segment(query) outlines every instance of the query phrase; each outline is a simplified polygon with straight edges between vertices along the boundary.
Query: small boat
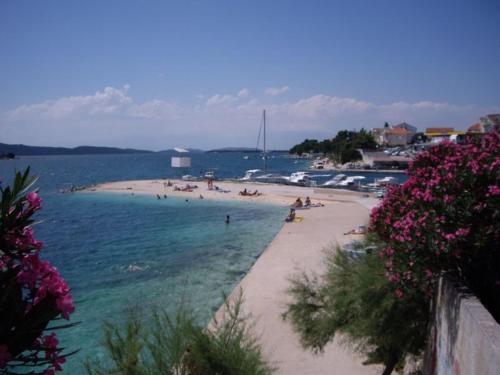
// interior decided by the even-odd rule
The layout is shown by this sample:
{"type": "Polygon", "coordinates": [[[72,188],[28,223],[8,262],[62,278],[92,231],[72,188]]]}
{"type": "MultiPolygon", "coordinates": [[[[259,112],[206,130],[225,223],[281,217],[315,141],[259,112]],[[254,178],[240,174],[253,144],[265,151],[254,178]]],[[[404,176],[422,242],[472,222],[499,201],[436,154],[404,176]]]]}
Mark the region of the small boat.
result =
{"type": "Polygon", "coordinates": [[[312,168],[317,169],[324,169],[325,161],[320,159],[321,160],[315,160],[313,163],[312,168]]]}
{"type": "Polygon", "coordinates": [[[289,182],[289,178],[278,174],[274,174],[270,173],[272,174],[266,174],[259,176],[255,177],[254,181],[268,183],[270,183],[285,184],[289,182]]]}
{"type": "Polygon", "coordinates": [[[357,183],[356,182],[360,185],[361,181],[362,180],[366,178],[363,176],[351,176],[349,177],[348,177],[344,180],[338,183],[336,186],[343,187],[353,186],[357,183]]]}
{"type": "Polygon", "coordinates": [[[213,179],[211,180],[215,179],[215,172],[213,171],[208,171],[204,174],[204,178],[207,179],[213,179]]]}
{"type": "Polygon", "coordinates": [[[338,185],[341,181],[345,180],[348,177],[344,174],[338,174],[335,176],[321,185],[324,186],[334,186],[338,185]]]}
{"type": "Polygon", "coordinates": [[[195,176],[189,175],[183,175],[182,178],[183,181],[197,181],[197,178],[195,176]]]}
{"type": "Polygon", "coordinates": [[[250,158],[248,157],[250,156],[246,155],[242,157],[244,158],[243,159],[247,160],[250,158]]]}
{"type": "Polygon", "coordinates": [[[291,174],[287,179],[289,184],[307,185],[311,183],[311,178],[308,172],[299,171],[291,174]]]}
{"type": "Polygon", "coordinates": [[[258,169],[254,169],[250,170],[247,170],[245,173],[244,177],[243,177],[238,180],[243,181],[249,181],[254,180],[257,176],[262,174],[263,173],[262,170],[258,169]]]}
{"type": "Polygon", "coordinates": [[[388,176],[383,178],[375,180],[376,183],[380,185],[378,186],[384,186],[390,184],[394,184],[396,179],[395,178],[395,177],[388,176]]]}

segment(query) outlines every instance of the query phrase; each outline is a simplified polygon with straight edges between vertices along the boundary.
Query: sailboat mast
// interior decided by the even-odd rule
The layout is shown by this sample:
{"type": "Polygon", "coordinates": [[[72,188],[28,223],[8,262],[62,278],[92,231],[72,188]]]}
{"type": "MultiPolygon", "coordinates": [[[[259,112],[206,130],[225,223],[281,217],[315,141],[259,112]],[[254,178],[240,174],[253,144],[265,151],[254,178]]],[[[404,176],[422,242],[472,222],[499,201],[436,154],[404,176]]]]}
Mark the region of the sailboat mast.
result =
{"type": "Polygon", "coordinates": [[[267,169],[267,158],[266,139],[266,111],[264,108],[263,113],[263,152],[264,168],[263,168],[265,173],[267,169]]]}

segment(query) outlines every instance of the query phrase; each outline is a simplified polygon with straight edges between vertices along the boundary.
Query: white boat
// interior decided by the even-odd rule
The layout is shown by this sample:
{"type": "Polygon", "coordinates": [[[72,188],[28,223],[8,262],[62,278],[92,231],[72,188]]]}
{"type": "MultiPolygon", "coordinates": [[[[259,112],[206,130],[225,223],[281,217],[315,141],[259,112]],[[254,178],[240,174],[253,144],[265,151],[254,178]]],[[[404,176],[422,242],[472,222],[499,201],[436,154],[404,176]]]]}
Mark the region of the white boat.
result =
{"type": "Polygon", "coordinates": [[[250,158],[248,157],[250,156],[246,155],[242,157],[244,158],[243,159],[247,160],[250,158]]]}
{"type": "Polygon", "coordinates": [[[362,182],[360,181],[366,178],[363,176],[350,176],[345,179],[337,184],[336,186],[343,187],[353,186],[357,184],[356,183],[360,184],[362,182]]]}
{"type": "Polygon", "coordinates": [[[288,182],[292,184],[296,184],[305,185],[310,184],[311,180],[311,178],[308,172],[299,171],[291,174],[288,178],[288,182]]]}
{"type": "Polygon", "coordinates": [[[289,182],[289,178],[278,174],[263,174],[265,175],[258,176],[254,178],[254,181],[260,182],[271,183],[285,184],[289,182]]]}
{"type": "Polygon", "coordinates": [[[375,180],[375,182],[379,184],[379,186],[382,186],[390,184],[394,184],[396,179],[395,178],[395,177],[388,176],[383,178],[375,180]]]}
{"type": "Polygon", "coordinates": [[[345,180],[348,177],[344,174],[338,174],[335,176],[321,185],[324,186],[334,186],[338,185],[341,181],[345,180]]]}
{"type": "Polygon", "coordinates": [[[211,171],[207,171],[204,175],[204,178],[207,179],[213,179],[211,180],[215,179],[215,172],[211,171]]]}
{"type": "Polygon", "coordinates": [[[317,160],[316,159],[313,163],[312,168],[317,169],[324,169],[325,161],[321,159],[317,160]]]}
{"type": "Polygon", "coordinates": [[[262,170],[258,169],[253,169],[251,170],[247,170],[245,173],[244,177],[243,177],[238,180],[243,181],[249,181],[253,180],[258,176],[263,174],[262,170]]]}
{"type": "Polygon", "coordinates": [[[182,178],[183,181],[197,181],[197,178],[195,176],[189,175],[183,175],[182,178]]]}

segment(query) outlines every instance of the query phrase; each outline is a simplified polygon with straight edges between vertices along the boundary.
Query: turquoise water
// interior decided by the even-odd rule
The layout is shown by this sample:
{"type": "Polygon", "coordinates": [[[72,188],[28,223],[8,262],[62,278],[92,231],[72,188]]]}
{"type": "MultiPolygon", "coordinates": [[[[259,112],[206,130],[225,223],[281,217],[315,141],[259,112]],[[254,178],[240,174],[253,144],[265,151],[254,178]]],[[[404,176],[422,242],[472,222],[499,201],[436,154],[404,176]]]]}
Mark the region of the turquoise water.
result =
{"type": "MultiPolygon", "coordinates": [[[[58,191],[69,187],[109,181],[179,177],[184,174],[198,175],[212,168],[220,178],[242,177],[246,169],[260,168],[263,161],[255,157],[245,160],[242,154],[194,154],[191,169],[171,169],[170,154],[157,154],[57,156],[24,157],[14,160],[0,160],[0,180],[4,183],[11,181],[15,169],[22,170],[30,164],[33,174],[39,176],[37,186],[44,201],[38,219],[42,221],[35,229],[36,237],[44,241],[43,256],[56,266],[69,283],[76,302],[76,311],[71,320],[81,322],[78,326],[59,332],[63,346],[69,350],[80,349],[78,354],[67,359],[64,374],[82,374],[81,361],[88,357],[101,357],[103,353],[100,347],[102,321],[108,319],[119,321],[125,316],[127,308],[138,304],[142,306],[157,305],[172,310],[182,298],[189,301],[205,323],[222,302],[221,293],[231,291],[249,269],[281,227],[286,211],[283,207],[239,202],[173,199],[159,200],[152,196],[104,193],[62,194],[58,191]],[[230,215],[232,221],[228,226],[224,222],[226,215],[230,215]]],[[[268,161],[270,172],[286,175],[305,168],[307,162],[294,160],[278,155],[268,161]]],[[[370,175],[375,179],[381,175],[370,175]]]]}
{"type": "Polygon", "coordinates": [[[65,368],[67,374],[78,373],[80,360],[87,356],[102,356],[102,350],[95,345],[99,343],[101,322],[105,319],[117,320],[124,316],[127,307],[140,303],[142,307],[149,305],[158,305],[172,310],[181,299],[187,299],[203,321],[207,321],[221,303],[222,292],[230,292],[255,261],[259,255],[281,227],[284,211],[281,207],[251,204],[243,202],[216,202],[204,200],[169,199],[158,201],[155,197],[106,193],[82,194],[71,195],[66,200],[67,207],[76,215],[45,223],[38,228],[39,237],[46,239],[47,256],[56,263],[73,289],[77,310],[71,319],[83,322],[78,326],[60,333],[66,347],[80,348],[81,352],[69,360],[65,368]],[[224,220],[229,213],[232,222],[227,226],[224,220]]]}
{"type": "MultiPolygon", "coordinates": [[[[105,193],[60,194],[58,190],[64,187],[112,180],[176,176],[169,173],[168,161],[155,155],[119,155],[115,156],[83,156],[33,157],[10,161],[0,161],[0,179],[5,183],[11,180],[14,168],[21,169],[30,164],[34,174],[40,176],[37,186],[44,201],[37,218],[42,221],[35,229],[36,237],[44,241],[43,256],[57,267],[70,285],[76,304],[76,311],[70,320],[81,322],[78,326],[58,332],[61,344],[69,350],[80,349],[79,353],[69,358],[64,367],[64,374],[82,374],[81,361],[88,357],[102,357],[101,338],[102,320],[120,321],[125,315],[128,307],[139,304],[143,307],[158,305],[172,311],[181,300],[189,301],[202,321],[206,323],[222,302],[222,293],[233,289],[279,230],[287,210],[278,206],[237,202],[219,202],[195,199],[188,200],[171,198],[159,200],[152,196],[105,193]],[[225,224],[225,215],[231,215],[231,224],[225,224]]],[[[222,173],[238,173],[228,160],[222,173]]]]}

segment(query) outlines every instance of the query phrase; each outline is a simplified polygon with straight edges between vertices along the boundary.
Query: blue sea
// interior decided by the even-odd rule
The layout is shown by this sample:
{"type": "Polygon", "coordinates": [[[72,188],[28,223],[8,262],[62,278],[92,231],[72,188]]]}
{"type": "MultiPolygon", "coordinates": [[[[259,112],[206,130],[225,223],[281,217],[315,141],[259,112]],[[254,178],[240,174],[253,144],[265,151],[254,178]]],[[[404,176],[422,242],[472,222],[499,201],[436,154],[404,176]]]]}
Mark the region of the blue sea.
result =
{"type": "MultiPolygon", "coordinates": [[[[42,222],[35,227],[36,237],[44,242],[43,256],[56,266],[70,285],[76,304],[76,311],[70,320],[81,322],[78,326],[59,332],[62,346],[70,350],[80,349],[77,354],[69,358],[64,367],[64,374],[83,374],[81,363],[86,358],[103,358],[101,326],[104,320],[120,321],[131,306],[160,306],[172,312],[181,301],[187,301],[197,313],[202,323],[206,323],[222,302],[222,294],[232,290],[281,228],[286,209],[280,206],[239,202],[218,202],[206,200],[188,200],[171,198],[159,200],[154,196],[105,193],[87,193],[61,194],[60,190],[70,187],[110,181],[137,179],[174,178],[187,174],[198,175],[213,169],[219,178],[241,177],[247,169],[261,168],[262,160],[252,156],[246,161],[240,153],[201,153],[192,155],[192,167],[188,169],[174,169],[170,167],[170,154],[166,153],[118,155],[52,156],[23,157],[15,160],[0,160],[0,180],[4,185],[11,181],[15,170],[22,170],[30,165],[32,173],[39,178],[36,185],[43,200],[43,208],[36,218],[42,222]],[[228,226],[223,220],[230,214],[231,222],[228,226]]],[[[283,155],[275,155],[268,163],[270,171],[286,175],[306,167],[306,161],[289,159],[283,155]]],[[[375,178],[381,175],[366,175],[375,178]]],[[[400,179],[405,176],[394,175],[400,179]]]]}

